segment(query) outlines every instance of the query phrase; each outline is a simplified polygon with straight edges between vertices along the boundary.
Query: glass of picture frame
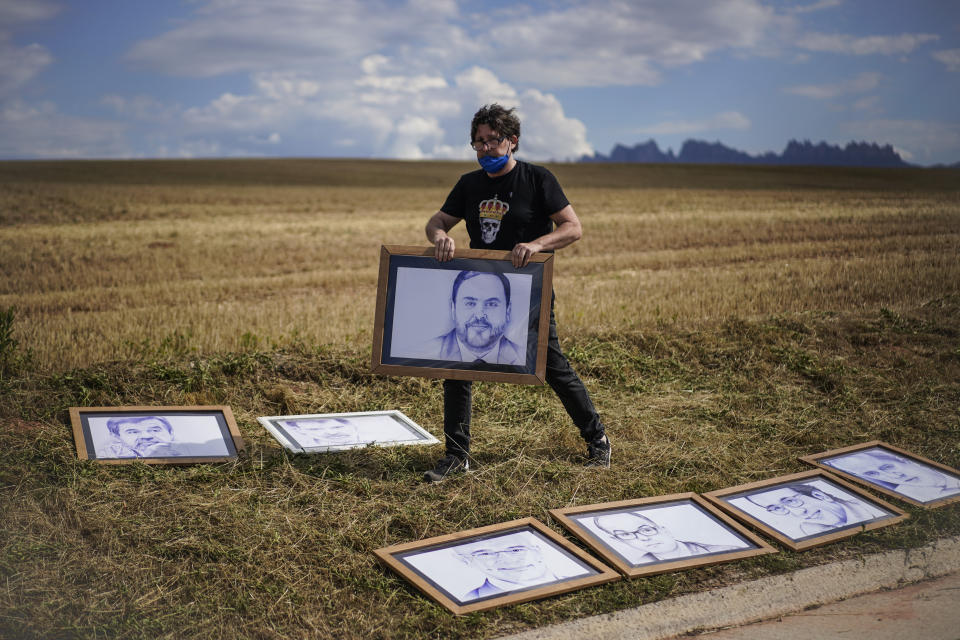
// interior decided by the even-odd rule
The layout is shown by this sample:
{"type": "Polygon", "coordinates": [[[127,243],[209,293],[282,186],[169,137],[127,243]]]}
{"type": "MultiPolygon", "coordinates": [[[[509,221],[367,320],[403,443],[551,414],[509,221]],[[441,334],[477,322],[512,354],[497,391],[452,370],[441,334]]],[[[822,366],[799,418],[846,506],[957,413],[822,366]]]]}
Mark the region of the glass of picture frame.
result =
{"type": "Polygon", "coordinates": [[[802,461],[867,486],[884,494],[924,508],[934,508],[960,500],[960,471],[884,442],[876,440],[860,444],[831,450],[798,458],[802,461]]]}
{"type": "Polygon", "coordinates": [[[774,548],[699,495],[690,492],[669,495],[554,509],[549,512],[563,526],[624,575],[630,577],[650,575],[731,561],[743,558],[777,552],[774,548]]]}
{"type": "Polygon", "coordinates": [[[450,379],[498,381],[525,384],[544,384],[552,286],[553,253],[537,253],[522,269],[514,269],[508,251],[457,250],[454,259],[441,263],[434,258],[434,248],[389,245],[381,248],[371,371],[376,373],[450,379]]]}
{"type": "Polygon", "coordinates": [[[183,464],[230,461],[236,459],[244,444],[229,406],[125,406],[121,407],[70,407],[70,416],[78,457],[108,464],[124,464],[138,461],[150,464],[183,464]]]}
{"type": "Polygon", "coordinates": [[[534,518],[525,518],[507,522],[379,549],[374,552],[384,563],[427,595],[455,614],[459,615],[529,601],[617,580],[619,574],[534,518]]]}
{"type": "Polygon", "coordinates": [[[392,446],[426,444],[437,444],[439,440],[398,410],[316,414],[259,417],[258,421],[288,450],[295,453],[313,453],[339,451],[370,446],[392,446]]]}
{"type": "Polygon", "coordinates": [[[862,531],[893,525],[909,517],[904,511],[868,494],[856,486],[822,470],[815,470],[782,476],[705,493],[704,497],[743,522],[760,530],[793,550],[803,550],[852,536],[862,531]]]}

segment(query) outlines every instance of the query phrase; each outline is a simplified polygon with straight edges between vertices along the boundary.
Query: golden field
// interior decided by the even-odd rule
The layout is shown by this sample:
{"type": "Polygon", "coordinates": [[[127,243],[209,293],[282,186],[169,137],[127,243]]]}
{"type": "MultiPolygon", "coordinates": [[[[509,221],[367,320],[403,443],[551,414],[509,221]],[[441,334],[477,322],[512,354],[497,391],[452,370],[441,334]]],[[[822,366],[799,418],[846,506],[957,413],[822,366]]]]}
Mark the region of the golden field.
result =
{"type": "MultiPolygon", "coordinates": [[[[185,336],[201,354],[239,347],[245,333],[278,345],[295,338],[359,348],[370,344],[379,248],[382,244],[425,244],[423,226],[467,164],[238,159],[234,161],[27,163],[0,164],[0,308],[16,306],[22,344],[35,352],[38,364],[62,369],[127,356],[144,344],[185,336]]],[[[664,320],[683,325],[781,313],[910,308],[957,293],[960,280],[960,194],[957,171],[832,170],[769,168],[564,165],[554,167],[585,226],[584,239],[558,255],[555,286],[559,297],[558,318],[564,335],[649,328],[664,320]]],[[[461,247],[468,244],[462,224],[455,235],[461,247]]]]}

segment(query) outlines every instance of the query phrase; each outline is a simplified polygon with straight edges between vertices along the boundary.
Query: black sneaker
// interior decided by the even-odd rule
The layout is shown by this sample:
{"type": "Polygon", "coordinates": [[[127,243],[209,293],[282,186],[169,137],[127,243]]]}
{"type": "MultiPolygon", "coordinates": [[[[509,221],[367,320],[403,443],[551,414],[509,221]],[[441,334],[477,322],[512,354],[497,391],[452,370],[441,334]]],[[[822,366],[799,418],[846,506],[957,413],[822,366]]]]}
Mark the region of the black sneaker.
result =
{"type": "Polygon", "coordinates": [[[589,443],[587,447],[588,452],[585,466],[592,467],[602,467],[606,468],[610,467],[611,457],[611,445],[608,437],[605,434],[602,438],[589,443]]]}
{"type": "Polygon", "coordinates": [[[469,471],[469,464],[467,460],[451,454],[449,454],[437,462],[436,466],[431,470],[424,472],[424,480],[428,482],[440,482],[448,475],[466,472],[469,471]]]}

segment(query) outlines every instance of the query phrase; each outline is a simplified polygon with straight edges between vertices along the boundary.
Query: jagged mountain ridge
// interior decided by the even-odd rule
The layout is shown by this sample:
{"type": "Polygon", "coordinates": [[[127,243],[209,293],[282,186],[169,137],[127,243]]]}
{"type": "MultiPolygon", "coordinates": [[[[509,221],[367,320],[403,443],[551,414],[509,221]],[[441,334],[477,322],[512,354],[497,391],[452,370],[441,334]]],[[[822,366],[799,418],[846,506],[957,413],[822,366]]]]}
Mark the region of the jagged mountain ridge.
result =
{"type": "Polygon", "coordinates": [[[663,152],[653,139],[628,147],[621,144],[615,145],[609,156],[597,153],[592,156],[582,156],[580,162],[663,163],[743,164],[847,166],[874,167],[906,167],[913,166],[904,161],[892,146],[866,142],[851,142],[842,147],[822,142],[816,144],[806,141],[791,140],[780,154],[769,152],[756,156],[728,147],[721,143],[690,139],[684,142],[679,153],[675,155],[671,148],[663,152]]]}

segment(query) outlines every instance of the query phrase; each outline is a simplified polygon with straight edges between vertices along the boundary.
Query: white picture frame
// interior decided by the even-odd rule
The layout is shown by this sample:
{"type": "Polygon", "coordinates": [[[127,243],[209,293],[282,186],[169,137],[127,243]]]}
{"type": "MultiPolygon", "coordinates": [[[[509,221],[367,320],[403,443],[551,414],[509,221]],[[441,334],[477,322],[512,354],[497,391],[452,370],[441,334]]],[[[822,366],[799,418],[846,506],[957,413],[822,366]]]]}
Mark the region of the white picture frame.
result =
{"type": "Polygon", "coordinates": [[[294,453],[319,453],[341,451],[372,446],[388,447],[393,446],[438,444],[439,440],[400,411],[396,410],[274,416],[258,417],[258,422],[287,450],[294,453]]]}

